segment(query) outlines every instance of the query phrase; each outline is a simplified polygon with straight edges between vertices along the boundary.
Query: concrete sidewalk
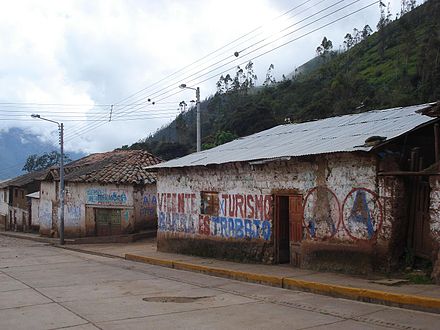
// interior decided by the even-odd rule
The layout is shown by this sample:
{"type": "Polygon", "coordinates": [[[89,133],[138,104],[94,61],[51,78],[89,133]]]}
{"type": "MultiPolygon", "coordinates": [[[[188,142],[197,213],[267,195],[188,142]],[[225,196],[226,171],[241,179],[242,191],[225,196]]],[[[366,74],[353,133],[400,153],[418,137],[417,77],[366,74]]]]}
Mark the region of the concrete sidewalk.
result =
{"type": "MultiPolygon", "coordinates": [[[[256,283],[289,289],[295,289],[337,297],[425,311],[440,313],[440,285],[420,285],[414,284],[386,285],[376,283],[380,278],[368,278],[329,272],[319,272],[295,268],[289,265],[276,265],[246,264],[214,259],[160,252],[156,251],[156,243],[154,239],[150,239],[131,243],[81,244],[69,245],[62,247],[67,249],[106,256],[119,258],[172,268],[196,272],[243,281],[256,283]]],[[[13,237],[23,238],[24,233],[13,237]]],[[[27,234],[27,239],[32,239],[31,235],[27,234]]],[[[56,245],[52,240],[47,242],[56,245]]],[[[381,278],[386,283],[387,278],[381,278]]],[[[37,237],[40,242],[42,237],[37,237]]]]}
{"type": "MultiPolygon", "coordinates": [[[[89,237],[71,238],[65,238],[65,244],[69,245],[76,244],[80,244],[123,243],[130,243],[138,241],[156,237],[156,230],[147,230],[132,234],[126,234],[111,236],[103,236],[97,237],[93,236],[89,237]]],[[[45,243],[54,244],[59,244],[60,239],[51,237],[41,236],[37,233],[27,232],[1,231],[0,234],[4,236],[31,240],[45,243]]]]}

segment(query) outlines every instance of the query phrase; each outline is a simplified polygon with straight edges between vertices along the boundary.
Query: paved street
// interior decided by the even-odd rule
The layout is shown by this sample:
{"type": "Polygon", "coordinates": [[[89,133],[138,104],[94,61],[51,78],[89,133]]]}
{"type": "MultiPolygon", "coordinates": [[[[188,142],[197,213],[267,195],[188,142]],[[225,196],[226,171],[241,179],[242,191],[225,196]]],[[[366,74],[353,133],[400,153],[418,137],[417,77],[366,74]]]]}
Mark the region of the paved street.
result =
{"type": "Polygon", "coordinates": [[[40,243],[0,236],[0,329],[167,329],[172,328],[195,329],[387,329],[439,329],[440,315],[375,305],[241,282],[199,274],[132,262],[117,258],[109,258],[65,250],[40,243]]]}

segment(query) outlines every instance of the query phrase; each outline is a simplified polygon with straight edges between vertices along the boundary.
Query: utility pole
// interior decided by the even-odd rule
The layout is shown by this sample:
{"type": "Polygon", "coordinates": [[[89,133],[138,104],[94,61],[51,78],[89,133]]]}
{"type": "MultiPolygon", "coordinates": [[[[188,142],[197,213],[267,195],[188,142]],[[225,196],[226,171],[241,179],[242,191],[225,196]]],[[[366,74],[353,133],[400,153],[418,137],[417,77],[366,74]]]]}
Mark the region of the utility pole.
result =
{"type": "Polygon", "coordinates": [[[60,149],[61,153],[60,166],[60,198],[59,196],[60,202],[60,208],[61,212],[60,217],[60,244],[63,245],[65,244],[64,237],[64,200],[65,192],[64,171],[64,138],[63,134],[64,128],[63,123],[60,123],[59,127],[60,135],[60,149]]]}
{"type": "Polygon", "coordinates": [[[65,245],[64,236],[64,197],[65,193],[64,170],[64,127],[62,123],[45,118],[42,117],[38,114],[32,114],[31,117],[54,123],[58,125],[59,132],[60,154],[60,164],[59,168],[60,174],[59,173],[60,179],[60,185],[59,194],[60,206],[59,227],[59,231],[60,245],[65,245]]]}
{"type": "Polygon", "coordinates": [[[201,152],[201,129],[200,110],[200,89],[199,87],[193,88],[194,87],[189,87],[185,84],[181,84],[179,87],[183,89],[191,89],[196,91],[196,127],[197,139],[196,144],[197,148],[197,152],[201,152]]]}
{"type": "Polygon", "coordinates": [[[196,125],[197,129],[197,152],[200,152],[201,150],[201,129],[200,110],[200,89],[198,86],[196,89],[196,104],[197,110],[196,108],[197,113],[197,117],[196,121],[197,121],[196,125]]]}

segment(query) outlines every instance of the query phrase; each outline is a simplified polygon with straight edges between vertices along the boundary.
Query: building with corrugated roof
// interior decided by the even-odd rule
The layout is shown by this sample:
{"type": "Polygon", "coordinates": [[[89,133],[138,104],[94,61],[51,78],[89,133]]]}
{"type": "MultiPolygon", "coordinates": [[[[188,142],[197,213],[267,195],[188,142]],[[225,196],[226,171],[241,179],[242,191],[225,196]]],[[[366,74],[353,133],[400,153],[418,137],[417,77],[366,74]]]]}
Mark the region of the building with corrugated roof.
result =
{"type": "Polygon", "coordinates": [[[338,270],[356,273],[367,273],[371,271],[389,271],[399,266],[404,253],[437,262],[440,239],[440,183],[438,167],[440,152],[440,135],[438,125],[440,112],[438,102],[408,107],[378,110],[302,123],[282,125],[206,150],[153,166],[157,172],[158,250],[254,262],[275,263],[288,263],[302,268],[338,270]]]}
{"type": "MultiPolygon", "coordinates": [[[[145,229],[156,228],[157,224],[156,203],[156,176],[146,167],[160,163],[160,159],[145,151],[139,150],[116,150],[111,152],[93,154],[70,163],[65,166],[65,211],[64,219],[65,237],[106,236],[133,233],[145,229]]],[[[41,184],[38,216],[40,225],[40,235],[58,236],[59,202],[59,168],[52,168],[42,179],[41,184]]]]}

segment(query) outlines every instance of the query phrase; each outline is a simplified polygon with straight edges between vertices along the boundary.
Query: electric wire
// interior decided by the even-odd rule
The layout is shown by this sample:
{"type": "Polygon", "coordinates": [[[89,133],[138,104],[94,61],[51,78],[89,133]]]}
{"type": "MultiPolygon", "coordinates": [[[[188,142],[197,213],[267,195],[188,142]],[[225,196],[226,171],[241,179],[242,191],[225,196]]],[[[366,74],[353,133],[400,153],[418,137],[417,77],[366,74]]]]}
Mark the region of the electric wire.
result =
{"type": "MultiPolygon", "coordinates": [[[[346,8],[351,5],[360,1],[361,0],[357,0],[353,2],[318,19],[300,28],[300,29],[310,25],[337,12],[346,8]]],[[[296,31],[292,31],[278,38],[271,42],[264,45],[264,47],[289,35],[293,33],[298,31],[299,29],[294,30],[296,31]]],[[[118,114],[116,112],[115,116],[122,115],[126,114],[129,110],[138,110],[134,107],[131,107],[118,114]]],[[[213,71],[225,66],[226,65],[231,63],[234,61],[230,61],[225,64],[221,66],[209,71],[204,74],[208,74],[213,71]]],[[[319,11],[318,13],[322,12],[338,4],[343,1],[338,1],[338,2],[319,11]]],[[[161,90],[164,90],[171,87],[175,87],[175,83],[169,85],[161,90]]],[[[196,74],[192,74],[191,76],[188,76],[184,79],[189,79],[196,74]]],[[[318,15],[316,13],[309,16],[309,18],[318,15]]],[[[156,97],[164,95],[166,93],[162,93],[154,97],[156,97]]],[[[152,98],[155,94],[153,93],[148,96],[152,98]]],[[[197,73],[203,72],[203,70],[199,70],[197,73]]],[[[308,18],[301,20],[301,22],[306,20],[308,18]]],[[[261,49],[263,47],[260,47],[255,50],[261,49]]],[[[298,23],[291,25],[293,26],[298,24],[298,23]]],[[[161,92],[160,90],[155,93],[161,92]]],[[[214,64],[212,65],[218,64],[218,62],[214,64]]],[[[174,96],[177,93],[173,93],[174,96]]],[[[137,99],[136,102],[140,102],[137,99]]],[[[159,102],[162,100],[156,100],[159,102]]],[[[81,130],[81,135],[83,132],[81,130]]],[[[284,31],[288,28],[285,28],[284,31]]],[[[245,48],[249,49],[250,47],[245,48]]],[[[193,79],[197,79],[197,77],[193,79]]],[[[141,99],[145,99],[145,97],[141,99]]]]}
{"type": "MultiPolygon", "coordinates": [[[[287,44],[297,40],[317,31],[332,24],[336,23],[336,22],[348,17],[377,3],[379,2],[377,1],[370,3],[370,4],[352,12],[348,14],[338,18],[320,27],[306,33],[285,43],[254,57],[253,59],[255,59],[286,45],[287,44]]],[[[204,80],[198,82],[199,84],[203,82],[211,79],[215,77],[220,73],[218,73],[213,76],[209,77],[204,80]]],[[[222,73],[224,73],[232,69],[233,67],[226,70],[225,69],[222,73]]],[[[249,60],[247,60],[239,64],[241,65],[247,62],[249,60]]],[[[83,131],[82,130],[81,135],[86,133],[87,132],[83,131]]],[[[260,49],[265,46],[262,46],[257,49],[260,49]]],[[[174,95],[178,93],[178,92],[174,93],[172,94],[174,95]]],[[[170,97],[171,95],[167,96],[170,97]]],[[[93,127],[92,130],[94,129],[93,127]]]]}
{"type": "MultiPolygon", "coordinates": [[[[160,113],[159,109],[151,109],[152,105],[145,102],[146,96],[136,100],[132,103],[124,102],[145,91],[152,86],[156,86],[181,72],[213,54],[236,42],[245,38],[266,25],[261,26],[236,39],[224,46],[210,53],[209,54],[151,85],[114,103],[114,114],[112,120],[117,121],[130,120],[130,119],[137,120],[145,117],[135,117],[137,111],[144,108],[147,112],[160,113]]],[[[219,62],[214,63],[184,78],[179,78],[179,80],[187,79],[198,84],[212,79],[222,73],[232,70],[235,66],[217,73],[204,79],[203,78],[214,72],[238,60],[229,61],[219,66],[219,64],[231,57],[229,55],[227,58],[219,62]],[[217,65],[213,70],[205,71],[217,65]]],[[[95,109],[99,107],[104,109],[110,107],[110,104],[98,104],[94,105],[84,104],[69,105],[60,103],[49,104],[39,103],[28,103],[27,107],[39,108],[44,106],[49,107],[54,107],[58,106],[64,109],[71,109],[75,106],[83,106],[87,107],[94,106],[95,110],[89,113],[93,115],[103,117],[108,117],[108,112],[101,113],[95,109]]],[[[273,40],[257,48],[252,49],[257,45],[280,33],[279,31],[249,46],[242,48],[240,52],[249,51],[245,54],[240,54],[240,59],[245,57],[274,43],[298,31],[300,29],[296,29],[273,40]]],[[[183,91],[174,92],[176,86],[174,83],[158,89],[153,93],[149,94],[150,98],[154,96],[156,104],[163,103],[168,103],[162,101],[183,91]]],[[[372,5],[378,3],[378,0],[371,4],[311,31],[266,51],[252,58],[251,60],[258,58],[277,49],[338,21],[372,5]]],[[[105,119],[98,120],[90,118],[79,122],[93,122],[93,124],[87,125],[77,130],[74,135],[81,136],[109,122],[105,119]]],[[[302,29],[343,9],[350,5],[359,1],[358,0],[333,12],[300,28],[302,29]]],[[[308,0],[277,17],[282,17],[303,5],[312,1],[308,0]]],[[[14,108],[14,102],[3,102],[2,105],[14,108]]],[[[326,9],[323,9],[309,16],[309,18],[315,16],[326,9]]],[[[59,118],[72,118],[67,116],[68,112],[66,112],[59,118]]],[[[327,9],[336,5],[345,0],[341,0],[332,5],[327,7],[327,9]]],[[[297,23],[283,29],[280,31],[286,31],[297,23]]],[[[246,61],[241,62],[239,65],[243,65],[249,61],[247,58],[246,61]]],[[[308,18],[300,20],[303,22],[308,18]]],[[[20,106],[24,108],[24,103],[20,106]]],[[[175,102],[167,102],[171,104],[175,102]]],[[[325,1],[323,0],[318,3],[325,1]]]]}
{"type": "MultiPolygon", "coordinates": [[[[244,56],[246,56],[271,44],[280,40],[300,30],[334,14],[362,0],[356,0],[344,6],[309,23],[299,28],[294,31],[289,32],[280,37],[246,53],[244,56]]],[[[340,20],[352,15],[373,5],[379,2],[377,1],[372,3],[359,9],[354,11],[320,27],[302,35],[299,37],[294,39],[274,48],[267,51],[260,55],[253,58],[254,59],[258,58],[272,51],[288,44],[310,34],[330,25],[340,20]]],[[[204,75],[214,72],[220,68],[232,63],[236,61],[233,60],[221,65],[214,69],[204,73],[204,75]]],[[[209,80],[215,77],[232,69],[233,68],[229,68],[219,73],[217,72],[214,76],[198,82],[198,84],[205,81],[209,80]]],[[[246,60],[238,65],[242,65],[248,62],[250,60],[246,60]]],[[[155,96],[159,97],[169,92],[165,92],[155,96]]],[[[131,112],[136,111],[136,108],[130,108],[131,112]]],[[[124,111],[123,113],[118,116],[126,114],[130,111],[124,111]]],[[[84,134],[85,132],[81,130],[80,134],[84,134]]],[[[200,76],[193,78],[193,79],[197,79],[201,77],[200,76]]],[[[178,93],[174,93],[168,96],[171,96],[178,93]]],[[[317,16],[314,14],[310,16],[317,16]]],[[[159,98],[158,101],[162,101],[159,98]]],[[[115,115],[115,119],[116,117],[119,115],[115,115]]]]}
{"type": "MultiPolygon", "coordinates": [[[[227,46],[232,44],[238,40],[242,39],[244,37],[248,36],[250,33],[258,30],[269,24],[265,24],[267,25],[262,25],[241,37],[236,39],[225,46],[224,46],[213,52],[212,52],[203,58],[205,58],[214,53],[226,47],[227,46]]],[[[275,18],[273,21],[285,15],[302,6],[312,1],[308,0],[293,8],[281,15],[275,18]]],[[[139,94],[144,91],[151,87],[152,85],[151,85],[135,93],[130,96],[123,99],[120,102],[124,101],[137,94],[139,94]]],[[[165,88],[163,88],[153,93],[149,95],[151,96],[146,96],[141,99],[141,100],[150,99],[157,93],[163,90],[165,88]]],[[[174,87],[177,83],[179,81],[183,79],[181,78],[177,81],[172,83],[165,87],[166,88],[174,87]]],[[[161,82],[174,75],[175,74],[172,74],[162,79],[158,82],[154,84],[153,85],[157,85],[160,81],[161,82]]],[[[200,62],[200,60],[198,60],[185,67],[186,68],[187,68],[198,62],[200,62]]],[[[214,65],[218,64],[216,63],[215,63],[203,69],[205,70],[208,69],[214,65]]],[[[321,3],[325,0],[320,0],[316,5],[321,3]]],[[[120,111],[127,107],[125,104],[123,107],[120,111]]],[[[116,102],[115,105],[118,105],[118,102],[116,102]]],[[[117,109],[114,109],[115,114],[117,109]]],[[[182,68],[179,72],[184,70],[182,68]]],[[[196,72],[200,74],[201,71],[196,72]]],[[[138,100],[133,102],[138,102],[139,100],[138,98],[138,100]]],[[[337,4],[337,3],[333,5],[333,6],[337,4]]],[[[146,101],[149,102],[149,100],[146,101]]]]}

